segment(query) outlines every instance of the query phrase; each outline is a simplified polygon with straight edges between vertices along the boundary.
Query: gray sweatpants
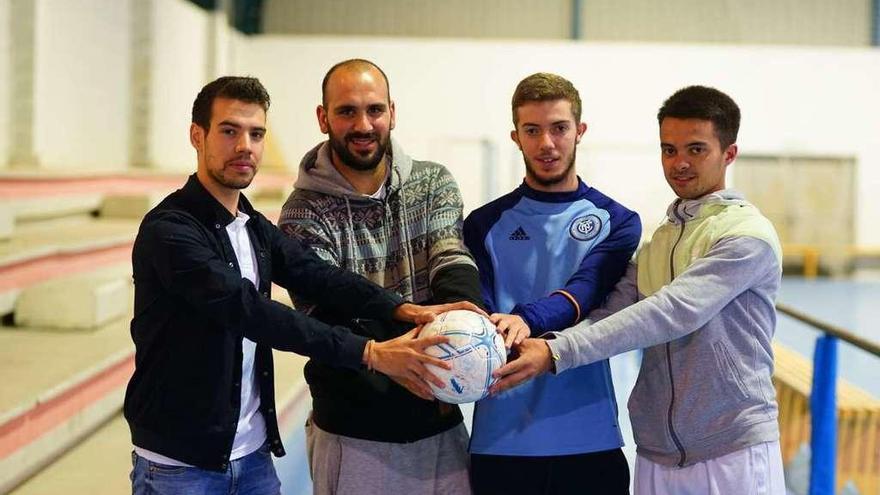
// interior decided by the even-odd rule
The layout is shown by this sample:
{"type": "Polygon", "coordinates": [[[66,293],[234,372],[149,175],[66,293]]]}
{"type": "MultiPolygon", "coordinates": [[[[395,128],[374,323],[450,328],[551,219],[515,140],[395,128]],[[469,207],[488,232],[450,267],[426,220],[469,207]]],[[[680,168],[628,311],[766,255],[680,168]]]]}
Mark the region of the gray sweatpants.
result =
{"type": "Polygon", "coordinates": [[[389,495],[399,493],[410,495],[466,495],[471,493],[469,477],[468,435],[463,424],[437,435],[411,443],[402,444],[371,441],[336,435],[320,429],[310,420],[305,426],[308,458],[313,485],[313,493],[317,495],[389,495]]]}

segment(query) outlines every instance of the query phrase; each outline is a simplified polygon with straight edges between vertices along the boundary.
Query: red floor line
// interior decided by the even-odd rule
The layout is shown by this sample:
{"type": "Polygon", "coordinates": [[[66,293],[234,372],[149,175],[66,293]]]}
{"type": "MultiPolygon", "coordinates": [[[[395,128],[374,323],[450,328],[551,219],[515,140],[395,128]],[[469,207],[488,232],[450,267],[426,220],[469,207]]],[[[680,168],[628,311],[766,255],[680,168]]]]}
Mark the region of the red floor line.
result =
{"type": "Polygon", "coordinates": [[[73,417],[112,392],[126,384],[134,369],[134,354],[132,353],[121,360],[111,365],[56,396],[25,411],[0,426],[0,461],[73,417]]]}
{"type": "Polygon", "coordinates": [[[15,289],[19,289],[63,275],[71,275],[90,271],[109,264],[130,261],[133,241],[129,241],[113,246],[74,253],[65,253],[49,255],[20,262],[0,267],[0,293],[15,289]]]}
{"type": "MultiPolygon", "coordinates": [[[[24,178],[0,178],[0,198],[35,198],[62,195],[105,193],[123,194],[156,192],[170,192],[182,186],[186,179],[186,175],[151,176],[127,176],[123,174],[95,177],[24,178]]],[[[266,174],[255,177],[254,185],[258,187],[265,186],[284,187],[293,183],[292,176],[275,174],[266,174]]]]}

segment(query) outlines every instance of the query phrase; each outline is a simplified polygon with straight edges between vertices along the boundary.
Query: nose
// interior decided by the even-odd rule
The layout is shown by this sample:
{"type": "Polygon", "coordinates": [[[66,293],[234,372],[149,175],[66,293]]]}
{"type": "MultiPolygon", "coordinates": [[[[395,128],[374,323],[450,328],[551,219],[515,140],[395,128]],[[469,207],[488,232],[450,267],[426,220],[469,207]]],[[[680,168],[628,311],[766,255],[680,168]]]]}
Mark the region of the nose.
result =
{"type": "Polygon", "coordinates": [[[246,132],[242,132],[238,140],[237,140],[235,149],[237,153],[250,152],[252,147],[252,142],[250,134],[246,132]]]}
{"type": "Polygon", "coordinates": [[[354,120],[354,130],[358,132],[370,132],[372,129],[372,125],[370,120],[366,112],[362,112],[357,115],[354,120]]]}
{"type": "Polygon", "coordinates": [[[555,145],[551,137],[549,132],[542,132],[539,138],[539,144],[541,150],[545,150],[554,149],[555,145]]]}
{"type": "Polygon", "coordinates": [[[680,171],[685,170],[690,167],[690,162],[684,157],[677,157],[673,165],[675,170],[680,171]]]}

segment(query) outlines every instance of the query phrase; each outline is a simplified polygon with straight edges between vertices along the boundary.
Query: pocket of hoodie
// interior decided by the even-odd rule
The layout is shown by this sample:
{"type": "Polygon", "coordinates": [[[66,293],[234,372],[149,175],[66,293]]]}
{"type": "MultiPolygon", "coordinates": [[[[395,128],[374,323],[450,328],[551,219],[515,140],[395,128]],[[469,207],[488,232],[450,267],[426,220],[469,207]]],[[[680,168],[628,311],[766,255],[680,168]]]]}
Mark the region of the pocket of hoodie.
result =
{"type": "Polygon", "coordinates": [[[733,387],[741,399],[746,399],[750,398],[740,371],[728,348],[723,341],[715,341],[713,345],[714,354],[720,371],[725,381],[733,387]]]}

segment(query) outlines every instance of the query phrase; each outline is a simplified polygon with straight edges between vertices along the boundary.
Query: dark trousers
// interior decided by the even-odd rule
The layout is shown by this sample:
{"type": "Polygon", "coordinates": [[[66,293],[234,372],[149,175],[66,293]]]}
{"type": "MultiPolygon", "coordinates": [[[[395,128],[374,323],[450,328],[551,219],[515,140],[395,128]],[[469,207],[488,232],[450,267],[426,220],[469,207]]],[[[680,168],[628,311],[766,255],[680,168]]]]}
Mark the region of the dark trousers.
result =
{"type": "Polygon", "coordinates": [[[471,454],[471,473],[472,487],[474,495],[575,495],[629,495],[630,473],[626,459],[621,449],[574,455],[554,456],[504,456],[471,454]]]}

